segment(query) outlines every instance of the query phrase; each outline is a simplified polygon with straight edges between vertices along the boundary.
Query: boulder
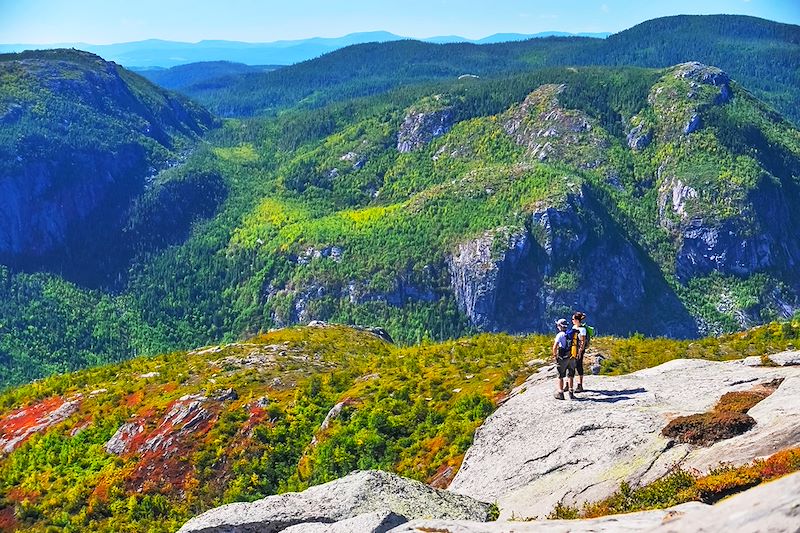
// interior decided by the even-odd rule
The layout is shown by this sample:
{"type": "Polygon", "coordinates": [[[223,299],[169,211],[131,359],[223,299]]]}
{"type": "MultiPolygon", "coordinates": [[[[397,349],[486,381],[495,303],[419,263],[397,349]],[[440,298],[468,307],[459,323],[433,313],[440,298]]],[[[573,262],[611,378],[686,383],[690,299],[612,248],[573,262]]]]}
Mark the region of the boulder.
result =
{"type": "Polygon", "coordinates": [[[497,501],[502,517],[534,518],[547,516],[558,503],[578,505],[610,496],[624,480],[634,487],[663,477],[676,463],[703,471],[717,466],[722,462],[745,463],[800,441],[800,414],[795,407],[800,399],[800,367],[750,367],[739,361],[721,363],[702,360],[678,359],[653,368],[622,376],[591,376],[586,378],[586,392],[578,394],[576,400],[554,400],[555,370],[551,364],[534,374],[477,430],[474,441],[448,490],[484,501],[497,501]],[[676,443],[662,436],[661,430],[673,417],[709,411],[725,392],[745,390],[780,377],[786,378],[775,392],[748,412],[756,421],[756,426],[745,434],[719,442],[708,448],[676,443]]]}
{"type": "MultiPolygon", "coordinates": [[[[284,533],[383,533],[406,522],[407,519],[390,511],[380,511],[378,512],[366,513],[352,518],[332,523],[324,523],[320,522],[299,524],[283,530],[284,533]]],[[[477,525],[483,522],[476,522],[477,525]]]]}
{"type": "Polygon", "coordinates": [[[800,351],[792,350],[769,355],[768,358],[771,362],[780,366],[787,366],[800,365],[800,351]]]}
{"type": "MultiPolygon", "coordinates": [[[[180,529],[180,533],[199,532],[217,532],[222,533],[249,532],[272,533],[300,524],[314,523],[313,527],[319,527],[319,523],[332,523],[346,520],[370,513],[392,513],[409,519],[424,518],[457,519],[484,521],[489,517],[490,505],[471,498],[432,488],[419,482],[381,471],[358,471],[338,480],[312,487],[301,493],[289,493],[271,496],[251,503],[232,503],[206,512],[190,520],[180,529]]],[[[370,517],[361,517],[365,521],[370,521],[370,517]]]]}

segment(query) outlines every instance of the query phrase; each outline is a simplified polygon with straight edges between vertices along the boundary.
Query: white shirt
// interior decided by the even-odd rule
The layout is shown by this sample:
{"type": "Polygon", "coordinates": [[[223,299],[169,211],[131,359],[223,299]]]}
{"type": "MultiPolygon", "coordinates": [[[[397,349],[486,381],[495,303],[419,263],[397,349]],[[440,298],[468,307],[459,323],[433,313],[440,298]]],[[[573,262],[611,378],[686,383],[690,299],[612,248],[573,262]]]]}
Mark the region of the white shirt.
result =
{"type": "Polygon", "coordinates": [[[559,331],[556,336],[555,338],[555,342],[558,343],[561,348],[566,348],[567,346],[567,340],[566,333],[563,331],[559,331]]]}

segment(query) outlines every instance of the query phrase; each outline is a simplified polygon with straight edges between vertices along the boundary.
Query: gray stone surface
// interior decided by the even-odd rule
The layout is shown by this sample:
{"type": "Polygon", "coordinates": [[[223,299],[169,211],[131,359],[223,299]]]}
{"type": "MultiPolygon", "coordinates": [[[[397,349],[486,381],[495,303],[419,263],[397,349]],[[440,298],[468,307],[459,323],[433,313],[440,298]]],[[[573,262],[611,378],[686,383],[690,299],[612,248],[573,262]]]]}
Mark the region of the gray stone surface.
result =
{"type": "Polygon", "coordinates": [[[624,532],[681,533],[729,532],[746,533],[797,533],[800,529],[800,472],[769,483],[763,484],[711,506],[696,502],[684,504],[666,509],[610,516],[585,520],[539,520],[527,522],[505,521],[482,523],[465,521],[415,520],[392,529],[389,533],[419,533],[435,531],[441,533],[509,533],[513,532],[572,533],[611,533],[624,532]]]}
{"type": "Polygon", "coordinates": [[[180,533],[198,532],[239,533],[250,532],[269,533],[281,531],[292,525],[317,522],[331,523],[349,519],[367,513],[390,511],[410,519],[423,518],[458,519],[477,521],[485,520],[490,506],[471,498],[432,488],[417,481],[409,480],[393,474],[377,471],[359,471],[337,480],[310,488],[301,493],[289,493],[272,496],[250,503],[232,503],[206,512],[190,520],[180,529],[180,533]]]}
{"type": "Polygon", "coordinates": [[[768,358],[774,363],[780,366],[791,366],[800,365],[800,351],[795,350],[791,351],[786,351],[775,354],[768,355],[768,358]]]}
{"type": "Polygon", "coordinates": [[[531,532],[554,533],[607,533],[650,532],[661,526],[665,520],[673,520],[695,510],[703,511],[711,507],[701,503],[693,502],[669,509],[608,516],[595,519],[578,520],[501,521],[484,523],[464,521],[424,520],[411,521],[390,530],[390,533],[427,533],[431,532],[444,533],[517,533],[531,532]]]}
{"type": "Polygon", "coordinates": [[[429,112],[409,112],[399,130],[397,140],[397,151],[402,152],[410,152],[418,149],[426,145],[433,139],[445,134],[453,127],[455,115],[452,107],[445,107],[441,109],[429,112]]]}
{"type": "MultiPolygon", "coordinates": [[[[281,533],[384,533],[395,527],[407,522],[406,518],[389,511],[380,511],[378,512],[366,513],[352,518],[333,523],[307,523],[301,524],[287,528],[281,533]]],[[[474,522],[479,525],[482,522],[474,522]]]]}
{"type": "Polygon", "coordinates": [[[635,485],[658,479],[677,463],[704,470],[726,461],[746,462],[800,441],[800,367],[750,367],[739,361],[723,363],[685,359],[671,361],[660,366],[622,376],[588,376],[585,382],[586,391],[572,401],[554,401],[555,372],[552,364],[533,375],[476,432],[475,440],[449,490],[485,501],[499,503],[502,519],[544,517],[560,502],[576,505],[610,496],[623,480],[635,485]],[[745,390],[778,377],[786,378],[777,391],[750,411],[757,424],[750,432],[707,448],[699,448],[686,444],[674,444],[660,434],[662,429],[673,417],[708,411],[725,392],[745,390]]]}

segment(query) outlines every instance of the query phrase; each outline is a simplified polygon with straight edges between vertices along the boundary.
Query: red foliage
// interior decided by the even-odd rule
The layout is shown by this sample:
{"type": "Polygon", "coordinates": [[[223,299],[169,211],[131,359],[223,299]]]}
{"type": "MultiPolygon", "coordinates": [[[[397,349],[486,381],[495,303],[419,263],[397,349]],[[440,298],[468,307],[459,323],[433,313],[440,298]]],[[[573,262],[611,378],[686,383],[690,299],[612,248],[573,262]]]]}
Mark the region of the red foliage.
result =
{"type": "Polygon", "coordinates": [[[201,397],[188,396],[172,402],[154,430],[150,432],[143,432],[135,437],[133,446],[127,448],[128,454],[141,456],[127,484],[131,490],[141,491],[145,488],[154,490],[160,488],[182,489],[191,477],[193,466],[188,459],[217,420],[221,404],[201,397]]]}
{"type": "Polygon", "coordinates": [[[68,402],[60,397],[56,396],[44,400],[34,405],[12,411],[0,420],[0,453],[10,453],[36,433],[43,432],[53,426],[62,422],[77,411],[81,401],[80,396],[68,402]]]}
{"type": "Polygon", "coordinates": [[[766,479],[772,479],[778,477],[800,470],[800,448],[792,448],[775,453],[762,463],[760,470],[761,475],[766,479]]]}
{"type": "Polygon", "coordinates": [[[131,394],[130,394],[123,400],[123,404],[128,407],[132,407],[138,405],[143,399],[144,395],[144,391],[140,390],[131,394]]]}
{"type": "Polygon", "coordinates": [[[15,516],[13,507],[7,507],[0,509],[0,532],[8,532],[17,531],[18,524],[15,516]]]}

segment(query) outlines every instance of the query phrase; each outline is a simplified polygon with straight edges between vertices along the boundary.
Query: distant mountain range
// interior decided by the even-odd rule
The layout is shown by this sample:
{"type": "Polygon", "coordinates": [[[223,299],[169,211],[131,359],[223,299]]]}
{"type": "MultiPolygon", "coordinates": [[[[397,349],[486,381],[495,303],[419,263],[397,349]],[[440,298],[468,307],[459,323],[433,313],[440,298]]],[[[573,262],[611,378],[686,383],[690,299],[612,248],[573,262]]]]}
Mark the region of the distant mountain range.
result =
{"type": "MultiPolygon", "coordinates": [[[[73,48],[88,51],[127,67],[148,68],[160,67],[165,68],[201,61],[230,61],[253,65],[287,65],[314,58],[342,47],[369,42],[384,42],[409,39],[389,32],[377,31],[353,33],[337,38],[315,38],[257,43],[217,40],[205,40],[195,43],[178,42],[153,39],[133,42],[102,45],[82,43],[24,44],[0,44],[0,53],[18,52],[31,49],[73,48]]],[[[549,31],[533,34],[499,33],[475,41],[459,36],[438,36],[420,40],[435,43],[466,43],[485,44],[557,36],[579,36],[601,38],[607,37],[611,33],[570,33],[549,31]]]]}

